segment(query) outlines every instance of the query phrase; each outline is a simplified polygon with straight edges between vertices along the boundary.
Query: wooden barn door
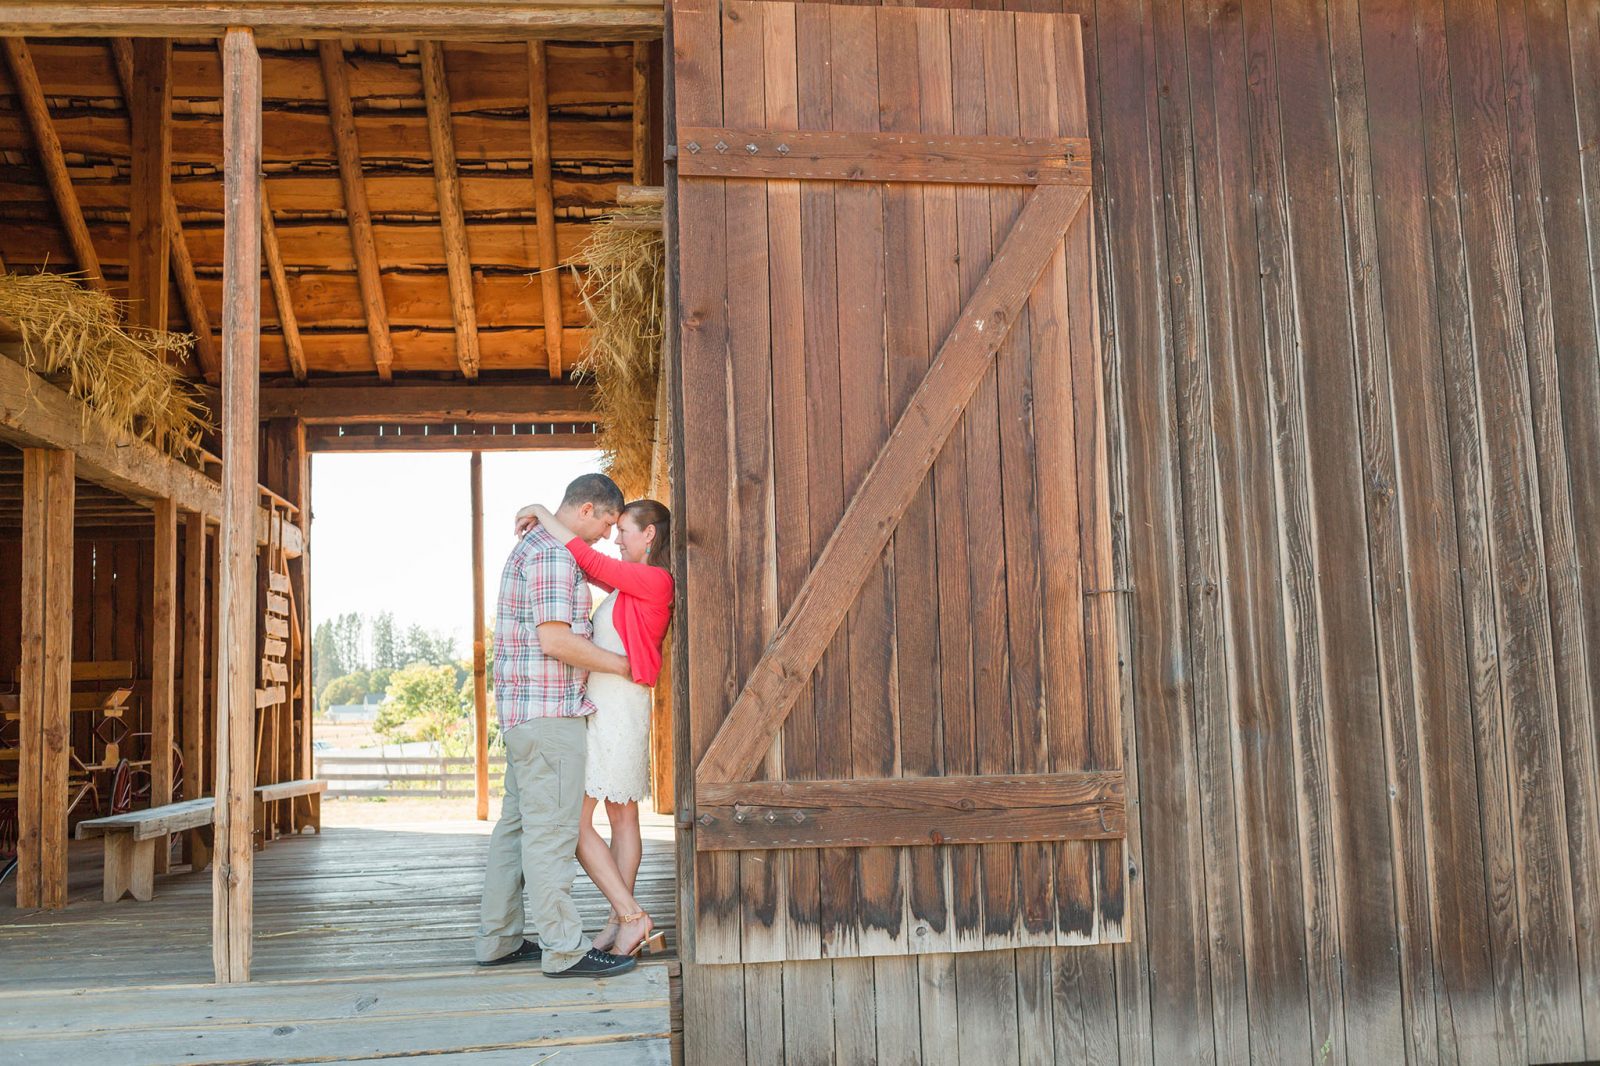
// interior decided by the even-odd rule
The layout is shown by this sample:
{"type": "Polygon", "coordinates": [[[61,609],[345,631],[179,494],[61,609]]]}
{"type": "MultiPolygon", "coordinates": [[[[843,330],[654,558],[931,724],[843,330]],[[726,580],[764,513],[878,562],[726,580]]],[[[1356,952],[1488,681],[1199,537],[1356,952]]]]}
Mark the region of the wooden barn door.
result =
{"type": "Polygon", "coordinates": [[[1100,361],[1097,351],[1087,130],[1079,20],[1068,16],[706,0],[679,0],[672,9],[682,430],[680,456],[692,797],[683,798],[694,872],[684,871],[684,949],[695,962],[747,962],[1115,941],[1124,938],[1124,798],[1100,361]]]}

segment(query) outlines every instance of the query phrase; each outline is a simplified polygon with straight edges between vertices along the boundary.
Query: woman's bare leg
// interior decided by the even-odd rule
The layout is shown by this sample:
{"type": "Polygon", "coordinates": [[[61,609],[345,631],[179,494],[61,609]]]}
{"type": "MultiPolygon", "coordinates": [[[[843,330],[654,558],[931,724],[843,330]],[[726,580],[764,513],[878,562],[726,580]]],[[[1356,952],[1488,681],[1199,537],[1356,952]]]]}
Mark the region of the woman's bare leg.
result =
{"type": "MultiPolygon", "coordinates": [[[[614,915],[624,915],[638,913],[640,909],[632,894],[629,884],[625,882],[604,840],[593,826],[593,814],[598,801],[587,794],[584,798],[577,852],[579,861],[585,871],[610,904],[614,915]]],[[[608,930],[602,930],[602,938],[610,931],[611,940],[602,945],[602,950],[610,950],[622,930],[611,930],[608,923],[608,930]]],[[[637,942],[639,936],[632,936],[629,946],[637,942]]],[[[629,926],[637,926],[643,924],[635,922],[629,926]]]]}
{"type": "Polygon", "coordinates": [[[630,893],[634,890],[642,856],[642,843],[638,802],[615,803],[608,800],[605,805],[611,829],[610,851],[619,872],[630,893]]]}

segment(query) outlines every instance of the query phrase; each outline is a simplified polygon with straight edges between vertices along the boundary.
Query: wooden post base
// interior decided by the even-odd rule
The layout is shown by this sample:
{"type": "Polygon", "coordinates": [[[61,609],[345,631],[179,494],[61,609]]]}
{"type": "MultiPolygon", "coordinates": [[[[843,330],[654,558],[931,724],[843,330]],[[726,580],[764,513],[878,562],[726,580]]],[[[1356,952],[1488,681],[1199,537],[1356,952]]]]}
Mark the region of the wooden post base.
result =
{"type": "Polygon", "coordinates": [[[153,891],[157,838],[135,841],[131,832],[115,832],[104,835],[104,869],[103,900],[108,903],[116,902],[130,892],[135,900],[148,901],[153,898],[153,891]]]}

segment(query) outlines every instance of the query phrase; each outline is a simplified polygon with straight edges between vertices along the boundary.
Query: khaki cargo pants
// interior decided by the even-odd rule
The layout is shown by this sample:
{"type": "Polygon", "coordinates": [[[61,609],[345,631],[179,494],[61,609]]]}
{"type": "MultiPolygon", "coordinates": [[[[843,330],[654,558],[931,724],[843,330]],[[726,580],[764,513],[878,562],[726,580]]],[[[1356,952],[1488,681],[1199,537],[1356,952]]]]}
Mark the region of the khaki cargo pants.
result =
{"type": "Polygon", "coordinates": [[[561,972],[578,962],[591,945],[585,935],[570,891],[577,870],[576,855],[586,770],[586,718],[539,718],[517,725],[504,734],[507,756],[502,813],[491,835],[479,926],[475,946],[477,960],[487,962],[515,951],[524,942],[524,889],[542,950],[542,970],[547,973],[561,972]]]}

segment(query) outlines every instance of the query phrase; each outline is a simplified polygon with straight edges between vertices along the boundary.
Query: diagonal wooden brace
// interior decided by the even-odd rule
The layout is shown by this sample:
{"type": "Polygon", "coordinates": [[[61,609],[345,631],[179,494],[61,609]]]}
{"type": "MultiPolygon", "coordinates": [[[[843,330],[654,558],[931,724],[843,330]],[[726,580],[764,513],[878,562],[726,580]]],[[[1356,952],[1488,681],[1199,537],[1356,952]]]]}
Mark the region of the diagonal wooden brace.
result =
{"type": "Polygon", "coordinates": [[[749,780],[788,716],[800,692],[848,612],[863,583],[971,399],[1034,286],[1089,197],[1086,187],[1057,185],[1036,188],[963,309],[925,376],[847,507],[839,523],[696,769],[696,784],[749,780]]]}

